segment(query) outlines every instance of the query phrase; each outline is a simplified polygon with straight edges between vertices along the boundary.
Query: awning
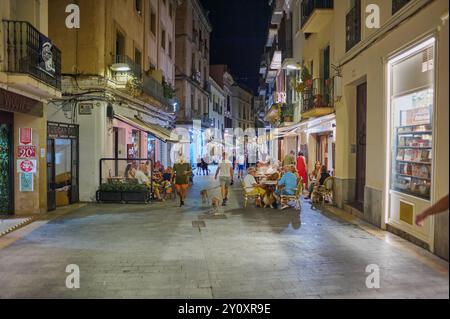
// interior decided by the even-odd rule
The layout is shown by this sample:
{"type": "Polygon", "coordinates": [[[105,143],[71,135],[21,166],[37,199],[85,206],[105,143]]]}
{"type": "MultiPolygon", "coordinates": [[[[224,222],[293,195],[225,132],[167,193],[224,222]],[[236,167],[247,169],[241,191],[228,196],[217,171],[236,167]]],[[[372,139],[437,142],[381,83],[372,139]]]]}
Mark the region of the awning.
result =
{"type": "Polygon", "coordinates": [[[121,114],[114,114],[114,117],[118,120],[123,122],[138,129],[154,136],[159,139],[165,143],[176,143],[179,141],[172,138],[171,139],[171,135],[170,131],[164,132],[164,129],[156,125],[144,122],[137,118],[132,118],[120,115],[121,114]]]}

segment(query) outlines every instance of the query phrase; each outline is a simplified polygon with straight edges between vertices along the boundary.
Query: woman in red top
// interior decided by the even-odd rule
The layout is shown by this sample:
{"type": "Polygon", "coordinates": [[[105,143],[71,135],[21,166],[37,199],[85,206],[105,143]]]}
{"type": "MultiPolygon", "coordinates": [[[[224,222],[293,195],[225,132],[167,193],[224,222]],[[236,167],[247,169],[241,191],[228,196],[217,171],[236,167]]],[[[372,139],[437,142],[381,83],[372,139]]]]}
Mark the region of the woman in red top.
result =
{"type": "Polygon", "coordinates": [[[299,175],[302,179],[303,185],[303,189],[305,189],[307,180],[306,163],[306,161],[303,153],[301,152],[299,152],[296,165],[297,171],[299,175]]]}

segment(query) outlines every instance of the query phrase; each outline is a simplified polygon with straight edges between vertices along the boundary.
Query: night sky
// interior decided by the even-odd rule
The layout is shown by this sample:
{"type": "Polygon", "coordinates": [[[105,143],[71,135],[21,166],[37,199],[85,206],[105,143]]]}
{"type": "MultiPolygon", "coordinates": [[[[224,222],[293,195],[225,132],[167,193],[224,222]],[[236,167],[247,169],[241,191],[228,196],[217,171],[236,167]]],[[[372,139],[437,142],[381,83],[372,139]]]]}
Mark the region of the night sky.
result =
{"type": "Polygon", "coordinates": [[[248,86],[256,93],[259,82],[258,78],[261,55],[263,54],[266,41],[271,11],[267,0],[200,0],[206,11],[209,11],[209,16],[213,29],[211,36],[211,51],[210,55],[211,64],[227,64],[236,81],[248,86]]]}

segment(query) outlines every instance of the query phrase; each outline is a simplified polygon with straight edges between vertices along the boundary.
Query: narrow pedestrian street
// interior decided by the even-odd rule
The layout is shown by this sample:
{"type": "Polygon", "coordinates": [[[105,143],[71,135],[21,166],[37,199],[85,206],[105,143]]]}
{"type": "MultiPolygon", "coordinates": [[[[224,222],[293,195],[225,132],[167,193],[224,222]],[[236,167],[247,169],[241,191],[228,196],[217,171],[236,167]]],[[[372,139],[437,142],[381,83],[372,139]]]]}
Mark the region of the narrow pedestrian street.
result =
{"type": "Polygon", "coordinates": [[[300,216],[294,209],[284,211],[256,208],[252,202],[247,209],[243,209],[239,186],[235,184],[228,206],[221,208],[220,216],[208,216],[209,207],[201,203],[200,190],[210,188],[211,197],[219,193],[212,176],[195,178],[186,207],[179,209],[177,201],[139,205],[90,204],[71,213],[47,222],[36,222],[0,238],[0,298],[201,298],[449,298],[448,263],[426,251],[390,233],[384,232],[344,215],[340,217],[334,214],[312,209],[309,202],[304,201],[300,216]],[[80,289],[66,289],[66,266],[70,264],[77,264],[80,270],[80,289]],[[367,289],[366,284],[366,267],[372,263],[380,267],[380,289],[367,289]]]}

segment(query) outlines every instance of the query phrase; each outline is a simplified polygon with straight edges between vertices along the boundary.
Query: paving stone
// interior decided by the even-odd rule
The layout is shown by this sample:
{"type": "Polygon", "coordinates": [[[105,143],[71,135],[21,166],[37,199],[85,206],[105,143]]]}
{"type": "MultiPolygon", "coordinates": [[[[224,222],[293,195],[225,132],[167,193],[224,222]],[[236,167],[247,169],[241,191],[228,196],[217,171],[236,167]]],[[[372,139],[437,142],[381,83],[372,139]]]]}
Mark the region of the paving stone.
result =
{"type": "Polygon", "coordinates": [[[251,205],[243,210],[238,186],[233,189],[228,206],[220,209],[227,219],[206,219],[206,228],[196,229],[191,226],[208,209],[200,204],[199,191],[214,182],[211,177],[196,179],[186,207],[180,209],[176,202],[157,203],[149,205],[90,204],[72,213],[43,225],[16,242],[0,250],[0,298],[183,298],[187,299],[238,298],[445,298],[449,296],[448,263],[426,251],[394,236],[395,246],[372,235],[360,228],[330,214],[311,209],[309,204],[303,203],[300,225],[298,212],[293,210],[258,209],[251,205]],[[81,288],[73,290],[65,288],[66,267],[69,263],[80,266],[81,288]],[[371,290],[365,286],[366,275],[365,269],[368,264],[377,264],[380,268],[381,289],[371,290]]]}

